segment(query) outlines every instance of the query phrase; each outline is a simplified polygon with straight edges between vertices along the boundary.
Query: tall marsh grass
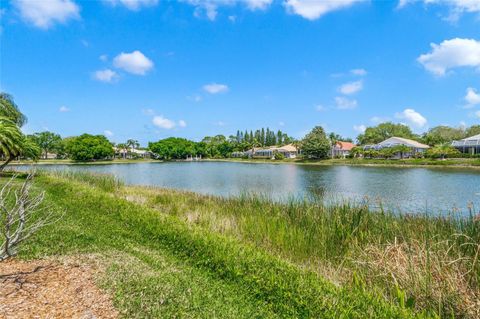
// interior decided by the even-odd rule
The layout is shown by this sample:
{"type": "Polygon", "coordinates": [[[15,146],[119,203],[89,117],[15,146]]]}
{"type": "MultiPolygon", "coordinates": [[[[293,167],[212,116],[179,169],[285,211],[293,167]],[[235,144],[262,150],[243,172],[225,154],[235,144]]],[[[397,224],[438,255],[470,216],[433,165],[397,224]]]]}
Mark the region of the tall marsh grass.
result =
{"type": "Polygon", "coordinates": [[[122,186],[124,186],[124,183],[112,175],[108,174],[87,172],[83,171],[62,170],[48,171],[40,171],[40,174],[48,174],[57,177],[79,181],[87,184],[91,186],[96,187],[108,192],[112,192],[119,189],[122,186]]]}
{"type": "Polygon", "coordinates": [[[371,212],[368,203],[340,202],[334,205],[325,205],[321,202],[293,199],[280,203],[261,196],[247,195],[232,199],[227,199],[169,190],[135,187],[129,187],[122,190],[127,199],[148,205],[163,213],[177,216],[190,223],[253,243],[264,249],[320,274],[341,285],[362,284],[372,289],[381,291],[387,299],[418,309],[429,309],[443,316],[454,314],[458,317],[480,317],[480,217],[472,205],[467,216],[453,212],[449,216],[439,217],[433,214],[415,215],[398,215],[385,210],[371,212]]]}

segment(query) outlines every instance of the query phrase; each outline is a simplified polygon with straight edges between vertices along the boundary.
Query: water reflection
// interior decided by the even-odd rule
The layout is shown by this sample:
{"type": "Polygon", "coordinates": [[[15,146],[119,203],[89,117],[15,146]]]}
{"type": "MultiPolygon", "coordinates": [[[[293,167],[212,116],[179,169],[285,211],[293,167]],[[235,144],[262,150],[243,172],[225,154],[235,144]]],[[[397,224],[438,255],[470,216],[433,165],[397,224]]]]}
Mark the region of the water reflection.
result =
{"type": "Polygon", "coordinates": [[[380,202],[389,209],[398,209],[404,212],[424,212],[430,210],[446,212],[457,206],[466,213],[468,203],[473,202],[476,208],[480,207],[480,171],[465,169],[423,168],[358,167],[352,166],[312,166],[234,163],[222,162],[189,162],[187,163],[150,163],[128,164],[94,165],[47,165],[42,167],[47,169],[62,170],[83,170],[113,174],[128,184],[139,185],[149,185],[188,190],[201,193],[223,196],[237,196],[243,193],[260,194],[274,199],[283,200],[290,197],[329,201],[353,200],[359,202],[368,199],[371,206],[378,207],[380,202]]]}

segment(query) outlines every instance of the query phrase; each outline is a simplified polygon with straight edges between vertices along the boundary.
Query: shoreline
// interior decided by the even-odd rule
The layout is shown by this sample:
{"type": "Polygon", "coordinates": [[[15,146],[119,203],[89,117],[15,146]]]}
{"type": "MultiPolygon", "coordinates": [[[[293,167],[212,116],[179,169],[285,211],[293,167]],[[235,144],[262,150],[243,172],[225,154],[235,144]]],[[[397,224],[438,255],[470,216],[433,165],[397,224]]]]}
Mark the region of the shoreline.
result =
{"type": "MultiPolygon", "coordinates": [[[[480,169],[480,159],[448,159],[443,161],[439,160],[417,159],[394,160],[362,159],[330,159],[315,161],[301,160],[297,159],[293,160],[244,159],[239,159],[227,158],[223,159],[219,158],[215,159],[201,159],[197,162],[225,162],[251,164],[268,164],[281,165],[288,164],[308,166],[355,166],[378,167],[391,167],[400,168],[404,167],[411,168],[445,168],[480,169]]],[[[192,162],[184,160],[177,160],[167,161],[151,159],[134,160],[126,159],[101,161],[83,162],[78,162],[70,160],[40,160],[36,162],[26,161],[20,161],[9,163],[13,166],[20,165],[30,165],[34,164],[39,165],[101,165],[124,164],[157,163],[180,162],[192,162]]]]}

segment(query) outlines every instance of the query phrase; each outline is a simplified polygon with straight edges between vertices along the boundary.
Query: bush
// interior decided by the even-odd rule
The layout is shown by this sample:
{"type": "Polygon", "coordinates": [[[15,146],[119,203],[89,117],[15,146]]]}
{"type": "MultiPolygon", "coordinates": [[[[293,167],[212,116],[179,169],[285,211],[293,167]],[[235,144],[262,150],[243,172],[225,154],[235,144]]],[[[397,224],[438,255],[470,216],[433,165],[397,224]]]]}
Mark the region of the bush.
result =
{"type": "Polygon", "coordinates": [[[282,153],[276,152],[274,155],[274,159],[277,160],[283,160],[285,159],[285,155],[282,153]]]}

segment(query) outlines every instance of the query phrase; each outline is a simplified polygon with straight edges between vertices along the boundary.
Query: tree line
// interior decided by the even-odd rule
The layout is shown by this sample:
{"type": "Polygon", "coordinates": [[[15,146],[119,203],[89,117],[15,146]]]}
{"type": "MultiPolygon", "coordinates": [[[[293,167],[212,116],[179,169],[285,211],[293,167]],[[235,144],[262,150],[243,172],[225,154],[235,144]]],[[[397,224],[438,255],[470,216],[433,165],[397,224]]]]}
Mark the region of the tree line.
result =
{"type": "MultiPolygon", "coordinates": [[[[55,154],[57,158],[67,158],[78,161],[85,161],[115,158],[119,154],[123,157],[134,157],[132,150],[140,148],[138,141],[131,139],[124,143],[114,144],[102,135],[83,134],[79,136],[62,138],[59,134],[51,132],[42,132],[29,135],[22,134],[21,127],[28,121],[8,93],[0,93],[0,155],[3,161],[0,165],[0,171],[9,163],[16,158],[22,158],[37,159],[41,157],[47,158],[49,154],[55,154]]],[[[296,140],[281,130],[275,131],[263,128],[255,130],[237,131],[235,135],[226,136],[222,135],[208,136],[197,142],[182,138],[172,137],[149,143],[148,148],[155,158],[168,160],[175,159],[184,159],[189,156],[200,156],[204,158],[224,158],[229,157],[235,152],[244,152],[252,148],[267,147],[277,145],[284,145],[292,143],[302,149],[303,156],[320,159],[328,157],[331,149],[338,141],[347,141],[354,142],[349,138],[343,137],[335,133],[326,134],[322,127],[317,126],[301,140],[296,140]]],[[[433,146],[427,155],[434,157],[441,157],[458,155],[450,145],[452,141],[475,135],[480,134],[480,125],[475,125],[468,127],[461,127],[437,126],[420,135],[416,134],[407,125],[386,122],[368,128],[356,137],[359,145],[377,144],[393,136],[411,139],[433,146]]],[[[392,150],[384,150],[380,151],[368,150],[359,147],[352,150],[352,156],[389,157],[392,150]]],[[[406,150],[396,150],[402,153],[406,150]]]]}
{"type": "Polygon", "coordinates": [[[363,134],[358,135],[357,140],[360,145],[377,144],[391,137],[399,137],[411,139],[428,145],[433,146],[445,144],[449,144],[453,141],[480,134],[480,125],[473,125],[469,127],[456,127],[458,128],[443,125],[434,127],[430,129],[426,132],[420,135],[415,133],[406,125],[389,122],[385,122],[373,127],[368,127],[363,134]]]}

